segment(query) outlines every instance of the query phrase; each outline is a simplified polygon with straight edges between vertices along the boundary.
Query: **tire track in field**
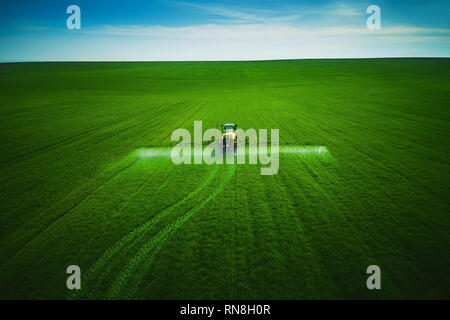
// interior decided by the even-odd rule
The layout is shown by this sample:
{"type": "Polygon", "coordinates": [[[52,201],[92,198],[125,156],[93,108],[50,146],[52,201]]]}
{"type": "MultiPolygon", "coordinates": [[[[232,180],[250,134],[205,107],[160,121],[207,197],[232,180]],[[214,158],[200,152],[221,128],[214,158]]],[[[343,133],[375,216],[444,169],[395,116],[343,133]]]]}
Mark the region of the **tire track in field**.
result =
{"type": "Polygon", "coordinates": [[[145,271],[149,269],[153,263],[154,259],[171,235],[182,225],[191,218],[194,213],[203,207],[217,196],[223,189],[234,174],[235,170],[235,165],[230,165],[227,173],[218,186],[210,196],[194,206],[174,222],[168,225],[145,243],[128,263],[120,274],[116,278],[107,293],[107,299],[115,299],[122,298],[124,295],[128,298],[135,298],[139,291],[139,285],[142,281],[145,275],[145,271]]]}
{"type": "Polygon", "coordinates": [[[111,177],[104,182],[99,185],[96,189],[89,193],[85,196],[79,201],[66,210],[54,220],[45,228],[41,231],[37,233],[22,246],[13,254],[9,257],[8,257],[3,265],[7,264],[18,254],[43,233],[54,225],[70,212],[77,207],[98,190],[103,186],[113,180],[124,172],[136,163],[139,159],[133,160],[133,162],[122,169],[116,174],[111,177]]]}
{"type": "MultiPolygon", "coordinates": [[[[154,113],[149,117],[139,122],[119,130],[108,136],[99,140],[94,143],[91,143],[87,146],[81,149],[66,154],[62,156],[45,163],[45,164],[33,168],[23,172],[20,174],[12,177],[5,180],[0,181],[0,184],[4,184],[22,176],[46,166],[53,163],[68,157],[76,153],[84,151],[104,141],[113,137],[118,134],[137,126],[145,123],[166,112],[178,105],[182,103],[180,102],[173,104],[168,107],[164,109],[154,113]]],[[[115,120],[118,122],[119,120],[115,120]]]]}
{"type": "Polygon", "coordinates": [[[0,167],[2,167],[6,164],[35,153],[41,151],[45,150],[52,147],[65,143],[78,137],[86,134],[92,131],[94,131],[110,125],[124,120],[127,117],[122,117],[122,118],[110,121],[103,124],[101,124],[90,127],[84,131],[81,132],[77,134],[69,136],[48,145],[39,148],[29,152],[17,155],[10,159],[1,163],[0,167]]]}
{"type": "MultiPolygon", "coordinates": [[[[86,293],[82,296],[88,296],[92,293],[91,291],[97,287],[102,282],[103,278],[109,274],[111,270],[111,266],[106,265],[123,250],[131,248],[143,238],[149,228],[159,222],[171,212],[202,191],[213,179],[216,175],[219,167],[215,165],[209,175],[199,184],[197,188],[182,199],[159,212],[159,213],[143,224],[137,227],[117,241],[113,246],[106,250],[103,254],[90,269],[85,281],[89,284],[89,281],[96,281],[95,285],[86,293]]],[[[72,296],[78,298],[77,294],[72,296]]]]}
{"type": "MultiPolygon", "coordinates": [[[[168,164],[168,162],[162,161],[160,159],[160,163],[157,167],[152,169],[152,172],[145,180],[137,189],[133,194],[127,196],[126,200],[122,201],[112,212],[112,214],[114,214],[119,211],[123,209],[128,203],[132,202],[139,193],[152,182],[152,180],[155,176],[164,166],[168,164]]],[[[157,191],[162,186],[166,184],[167,184],[168,180],[166,179],[159,187],[158,185],[157,191]]],[[[171,171],[166,171],[167,174],[172,171],[170,170],[171,171]]]]}

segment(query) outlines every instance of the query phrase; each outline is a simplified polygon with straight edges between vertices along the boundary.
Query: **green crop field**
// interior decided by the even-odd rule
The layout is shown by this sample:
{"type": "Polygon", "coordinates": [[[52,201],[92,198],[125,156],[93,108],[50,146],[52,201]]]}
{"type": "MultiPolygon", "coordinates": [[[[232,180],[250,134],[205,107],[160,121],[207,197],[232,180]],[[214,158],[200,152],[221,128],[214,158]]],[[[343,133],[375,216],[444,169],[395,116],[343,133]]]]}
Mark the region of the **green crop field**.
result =
{"type": "Polygon", "coordinates": [[[0,64],[0,114],[1,136],[0,169],[0,299],[120,299],[351,299],[450,298],[450,158],[450,59],[352,59],[243,62],[30,63],[0,64]],[[203,120],[203,128],[219,128],[222,123],[237,123],[240,128],[279,129],[281,147],[324,146],[327,154],[281,152],[277,175],[260,175],[260,164],[175,165],[167,156],[143,157],[139,151],[172,146],[171,133],[179,127],[192,131],[195,120],[203,120]],[[367,290],[367,267],[374,264],[381,267],[381,290],[367,290]],[[67,290],[67,266],[78,265],[81,269],[81,290],[67,290]]]}

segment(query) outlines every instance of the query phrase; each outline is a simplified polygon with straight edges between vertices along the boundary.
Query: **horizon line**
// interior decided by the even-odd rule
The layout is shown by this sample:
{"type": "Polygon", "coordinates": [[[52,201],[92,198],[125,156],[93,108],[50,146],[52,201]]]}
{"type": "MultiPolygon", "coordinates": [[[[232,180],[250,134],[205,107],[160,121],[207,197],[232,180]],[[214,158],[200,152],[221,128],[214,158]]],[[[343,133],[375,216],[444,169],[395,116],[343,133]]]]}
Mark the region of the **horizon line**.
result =
{"type": "Polygon", "coordinates": [[[364,60],[387,59],[450,59],[450,56],[405,56],[401,57],[395,56],[387,56],[383,57],[342,57],[306,58],[292,58],[270,59],[249,59],[235,60],[237,59],[229,60],[10,60],[0,61],[1,64],[26,63],[95,63],[99,63],[103,62],[107,63],[128,62],[258,62],[281,61],[315,60],[364,60]]]}

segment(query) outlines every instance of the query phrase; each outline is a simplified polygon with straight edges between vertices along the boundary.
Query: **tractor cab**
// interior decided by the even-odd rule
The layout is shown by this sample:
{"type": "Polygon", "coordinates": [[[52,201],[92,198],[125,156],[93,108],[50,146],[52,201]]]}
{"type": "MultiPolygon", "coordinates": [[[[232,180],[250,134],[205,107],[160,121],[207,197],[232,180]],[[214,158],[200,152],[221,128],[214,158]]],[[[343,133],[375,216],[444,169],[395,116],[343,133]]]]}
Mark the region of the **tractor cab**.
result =
{"type": "Polygon", "coordinates": [[[237,125],[233,124],[226,124],[222,125],[222,133],[231,132],[229,131],[234,132],[235,132],[237,128],[237,125]]]}

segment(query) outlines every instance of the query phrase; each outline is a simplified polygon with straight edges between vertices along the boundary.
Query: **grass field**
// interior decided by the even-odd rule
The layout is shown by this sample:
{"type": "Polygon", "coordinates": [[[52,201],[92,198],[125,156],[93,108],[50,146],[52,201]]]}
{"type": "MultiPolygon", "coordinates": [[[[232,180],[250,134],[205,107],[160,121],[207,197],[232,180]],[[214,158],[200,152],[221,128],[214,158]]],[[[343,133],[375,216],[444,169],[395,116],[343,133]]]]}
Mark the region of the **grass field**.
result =
{"type": "Polygon", "coordinates": [[[357,298],[450,298],[450,165],[448,155],[450,144],[450,59],[378,59],[370,60],[319,60],[240,62],[108,63],[33,63],[0,65],[0,121],[1,127],[0,184],[0,298],[22,298],[252,299],[357,298]],[[203,128],[220,128],[221,123],[234,122],[241,128],[279,128],[281,146],[321,145],[329,151],[326,157],[313,154],[281,153],[278,175],[261,176],[258,165],[175,165],[166,157],[138,157],[139,149],[174,145],[169,136],[177,127],[192,130],[194,121],[203,120],[203,128]],[[66,289],[66,267],[72,264],[81,266],[82,289],[75,292],[66,289]],[[366,289],[366,268],[373,263],[381,267],[382,290],[366,289]]]}

